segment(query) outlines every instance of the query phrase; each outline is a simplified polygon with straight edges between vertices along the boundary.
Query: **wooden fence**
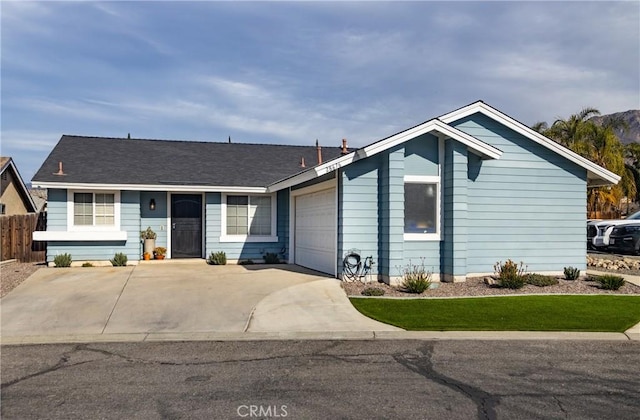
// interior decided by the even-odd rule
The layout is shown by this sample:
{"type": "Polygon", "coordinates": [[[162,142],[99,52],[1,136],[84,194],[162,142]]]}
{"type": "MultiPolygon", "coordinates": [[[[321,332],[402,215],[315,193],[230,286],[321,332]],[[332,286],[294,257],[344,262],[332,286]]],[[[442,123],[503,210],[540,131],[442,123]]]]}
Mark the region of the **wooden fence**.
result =
{"type": "Polygon", "coordinates": [[[32,233],[35,231],[42,231],[46,230],[46,213],[31,213],[33,214],[6,216],[0,216],[1,243],[0,250],[0,260],[16,259],[22,262],[38,262],[45,261],[46,255],[46,242],[36,242],[32,241],[32,233]]]}

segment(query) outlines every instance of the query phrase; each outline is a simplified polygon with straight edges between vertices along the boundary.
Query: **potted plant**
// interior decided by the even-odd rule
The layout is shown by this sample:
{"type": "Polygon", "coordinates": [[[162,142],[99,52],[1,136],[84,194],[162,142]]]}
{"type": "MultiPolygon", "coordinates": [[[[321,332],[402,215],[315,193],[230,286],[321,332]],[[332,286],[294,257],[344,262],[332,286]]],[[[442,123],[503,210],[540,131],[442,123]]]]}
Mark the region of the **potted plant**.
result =
{"type": "Polygon", "coordinates": [[[150,255],[154,252],[155,246],[155,241],[158,235],[149,227],[145,230],[140,232],[140,236],[144,243],[143,252],[150,255]]]}
{"type": "Polygon", "coordinates": [[[155,259],[161,260],[165,258],[166,250],[166,248],[162,247],[156,247],[154,250],[155,259]]]}
{"type": "Polygon", "coordinates": [[[143,256],[144,260],[150,260],[151,258],[151,254],[148,252],[144,252],[143,256]]]}

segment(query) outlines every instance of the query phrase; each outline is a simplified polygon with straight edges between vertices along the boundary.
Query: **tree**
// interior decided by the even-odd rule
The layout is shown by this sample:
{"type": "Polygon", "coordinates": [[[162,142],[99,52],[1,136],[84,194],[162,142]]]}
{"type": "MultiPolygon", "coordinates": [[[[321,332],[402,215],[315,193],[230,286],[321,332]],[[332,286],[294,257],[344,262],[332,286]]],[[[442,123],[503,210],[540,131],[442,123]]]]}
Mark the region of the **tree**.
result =
{"type": "Polygon", "coordinates": [[[640,169],[640,146],[636,149],[626,149],[616,136],[614,130],[624,126],[624,122],[620,119],[608,119],[599,125],[589,119],[601,113],[595,108],[588,107],[566,119],[558,119],[549,127],[543,122],[536,123],[532,128],[595,163],[621,176],[621,181],[616,185],[611,187],[589,188],[587,204],[588,211],[603,210],[611,210],[618,207],[623,196],[635,200],[637,193],[637,173],[640,169]],[[625,157],[631,153],[635,153],[635,161],[639,166],[632,166],[636,171],[625,165],[625,157]]]}

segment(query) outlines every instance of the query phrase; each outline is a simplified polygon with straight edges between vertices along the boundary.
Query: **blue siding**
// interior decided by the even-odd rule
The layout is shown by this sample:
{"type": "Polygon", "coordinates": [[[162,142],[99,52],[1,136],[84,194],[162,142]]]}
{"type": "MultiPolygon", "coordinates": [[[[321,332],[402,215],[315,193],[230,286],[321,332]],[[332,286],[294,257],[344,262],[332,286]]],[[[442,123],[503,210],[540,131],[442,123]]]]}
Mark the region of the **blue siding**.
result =
{"type": "Polygon", "coordinates": [[[405,143],[405,150],[404,175],[438,176],[438,171],[439,156],[438,149],[438,139],[434,136],[427,133],[405,143]]]}
{"type": "MultiPolygon", "coordinates": [[[[338,273],[342,273],[342,261],[346,252],[351,249],[359,249],[363,257],[372,256],[375,261],[378,257],[378,185],[379,157],[370,158],[355,162],[339,172],[338,186],[339,190],[338,214],[338,273]]],[[[380,262],[376,261],[373,267],[374,273],[378,271],[380,262]]]]}
{"type": "Polygon", "coordinates": [[[140,191],[121,191],[121,230],[127,231],[127,240],[122,249],[116,252],[122,252],[126,254],[129,260],[140,260],[142,253],[142,245],[140,237],[141,226],[140,225],[141,218],[140,209],[140,191]]]}
{"type": "Polygon", "coordinates": [[[502,157],[497,160],[481,160],[473,154],[469,156],[468,187],[468,243],[467,272],[472,273],[484,273],[491,272],[495,263],[509,258],[527,263],[529,271],[560,271],[566,266],[575,266],[584,270],[586,266],[585,226],[586,222],[586,170],[481,114],[475,114],[452,124],[461,130],[503,151],[502,157]]]}
{"type": "Polygon", "coordinates": [[[443,241],[442,248],[443,273],[447,275],[462,276],[467,274],[468,207],[467,202],[467,153],[466,146],[452,140],[445,141],[445,158],[443,186],[444,200],[443,206],[442,237],[443,241]]]}
{"type": "Polygon", "coordinates": [[[67,190],[63,189],[49,189],[47,193],[47,231],[63,231],[67,230],[67,190]]]}
{"type": "MultiPolygon", "coordinates": [[[[379,177],[380,192],[379,219],[380,232],[379,237],[380,273],[388,278],[401,275],[401,268],[404,264],[404,177],[406,160],[405,156],[406,150],[402,147],[397,147],[381,154],[381,169],[379,177]]],[[[413,159],[414,167],[418,167],[415,163],[419,159],[413,159]]]]}
{"type": "MultiPolygon", "coordinates": [[[[127,241],[99,241],[93,242],[49,241],[47,247],[47,261],[51,263],[57,254],[69,253],[74,261],[83,261],[90,260],[97,261],[110,260],[117,252],[125,253],[130,261],[135,261],[140,259],[141,252],[140,233],[140,193],[136,191],[122,191],[120,199],[121,224],[120,229],[127,232],[127,241]]],[[[49,190],[49,196],[47,230],[66,230],[66,217],[67,209],[66,199],[67,194],[66,190],[49,190]]]]}
{"type": "MultiPolygon", "coordinates": [[[[228,259],[233,260],[246,260],[251,259],[256,261],[262,259],[265,253],[277,253],[282,258],[280,251],[288,246],[289,234],[288,235],[289,223],[289,194],[288,190],[282,190],[277,193],[276,199],[277,205],[277,219],[276,223],[277,229],[278,242],[249,242],[245,243],[235,242],[220,242],[221,230],[222,225],[221,216],[222,197],[220,193],[206,193],[205,200],[206,251],[205,256],[209,256],[211,252],[224,251],[228,259]]],[[[288,257],[288,250],[285,250],[285,257],[288,257]]]]}
{"type": "Polygon", "coordinates": [[[149,226],[157,235],[156,242],[156,246],[168,248],[167,243],[167,218],[168,214],[167,203],[167,192],[140,192],[140,214],[141,218],[140,223],[140,230],[144,230],[149,226]],[[155,200],[156,206],[155,210],[149,210],[149,203],[151,199],[155,200]]]}

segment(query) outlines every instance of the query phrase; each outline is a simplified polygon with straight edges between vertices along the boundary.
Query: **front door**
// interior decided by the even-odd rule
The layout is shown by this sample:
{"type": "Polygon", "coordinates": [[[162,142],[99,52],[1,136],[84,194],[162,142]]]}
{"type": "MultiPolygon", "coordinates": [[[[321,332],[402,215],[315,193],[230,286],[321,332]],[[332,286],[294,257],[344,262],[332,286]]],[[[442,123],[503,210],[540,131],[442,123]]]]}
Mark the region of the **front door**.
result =
{"type": "Polygon", "coordinates": [[[202,258],[202,195],[173,194],[171,197],[171,217],[172,221],[171,244],[171,258],[202,258]]]}

